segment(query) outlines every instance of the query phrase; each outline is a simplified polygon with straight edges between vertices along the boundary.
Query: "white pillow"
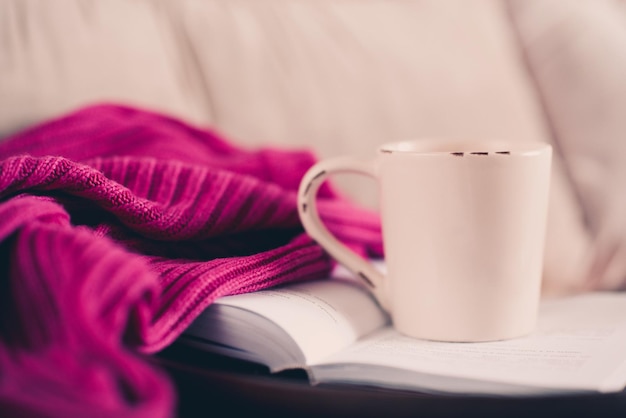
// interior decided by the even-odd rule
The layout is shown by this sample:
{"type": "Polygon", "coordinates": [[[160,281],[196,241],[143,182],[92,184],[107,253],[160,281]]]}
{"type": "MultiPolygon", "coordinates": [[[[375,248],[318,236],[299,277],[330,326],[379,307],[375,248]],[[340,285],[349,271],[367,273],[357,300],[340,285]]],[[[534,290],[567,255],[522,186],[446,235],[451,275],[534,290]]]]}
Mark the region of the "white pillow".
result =
{"type": "Polygon", "coordinates": [[[594,238],[593,249],[589,252],[590,286],[608,289],[624,288],[626,284],[626,2],[599,0],[575,1],[518,0],[513,2],[513,14],[549,116],[565,162],[565,169],[576,188],[586,221],[594,238]]]}

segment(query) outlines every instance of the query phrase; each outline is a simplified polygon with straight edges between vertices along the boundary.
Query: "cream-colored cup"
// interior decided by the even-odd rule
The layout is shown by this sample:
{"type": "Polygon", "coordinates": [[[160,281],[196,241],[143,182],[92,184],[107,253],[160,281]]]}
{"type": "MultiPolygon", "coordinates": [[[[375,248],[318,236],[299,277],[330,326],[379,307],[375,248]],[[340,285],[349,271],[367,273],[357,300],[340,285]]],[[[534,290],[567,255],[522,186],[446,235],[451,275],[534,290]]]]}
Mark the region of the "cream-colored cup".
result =
{"type": "Polygon", "coordinates": [[[310,169],[303,178],[298,193],[298,211],[305,229],[330,255],[361,278],[382,306],[390,313],[395,329],[408,336],[439,341],[472,342],[507,339],[525,335],[532,331],[536,322],[540,293],[552,150],[548,144],[485,141],[461,142],[422,140],[393,143],[382,146],[373,160],[364,161],[353,158],[340,158],[321,161],[310,169]],[[330,174],[347,172],[365,174],[378,180],[387,275],[383,274],[332,236],[319,218],[315,200],[318,188],[330,174]]]}

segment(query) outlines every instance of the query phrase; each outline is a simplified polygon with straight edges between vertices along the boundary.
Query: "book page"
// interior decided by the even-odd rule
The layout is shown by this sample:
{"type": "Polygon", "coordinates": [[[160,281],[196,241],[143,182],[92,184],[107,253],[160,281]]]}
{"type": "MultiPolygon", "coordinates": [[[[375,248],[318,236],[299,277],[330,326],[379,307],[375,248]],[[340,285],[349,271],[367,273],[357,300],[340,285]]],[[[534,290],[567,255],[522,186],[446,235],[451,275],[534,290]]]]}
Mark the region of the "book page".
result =
{"type": "Polygon", "coordinates": [[[247,294],[225,297],[218,300],[216,304],[236,307],[253,312],[266,318],[285,330],[302,350],[307,363],[318,361],[344,348],[363,336],[388,323],[388,317],[378,306],[371,296],[358,283],[338,278],[292,284],[284,287],[247,294]]]}
{"type": "MultiPolygon", "coordinates": [[[[542,388],[556,388],[566,390],[616,391],[622,389],[626,381],[624,366],[626,355],[626,294],[596,293],[563,299],[542,301],[538,325],[534,333],[527,337],[504,341],[484,343],[444,343],[414,339],[401,335],[389,327],[363,339],[351,347],[325,361],[324,365],[345,363],[352,364],[380,366],[411,371],[417,373],[463,379],[470,381],[487,381],[542,388]]],[[[362,380],[375,382],[377,376],[363,367],[362,380]]],[[[496,384],[488,390],[498,390],[496,384]]],[[[471,384],[465,390],[472,392],[471,384]]]]}

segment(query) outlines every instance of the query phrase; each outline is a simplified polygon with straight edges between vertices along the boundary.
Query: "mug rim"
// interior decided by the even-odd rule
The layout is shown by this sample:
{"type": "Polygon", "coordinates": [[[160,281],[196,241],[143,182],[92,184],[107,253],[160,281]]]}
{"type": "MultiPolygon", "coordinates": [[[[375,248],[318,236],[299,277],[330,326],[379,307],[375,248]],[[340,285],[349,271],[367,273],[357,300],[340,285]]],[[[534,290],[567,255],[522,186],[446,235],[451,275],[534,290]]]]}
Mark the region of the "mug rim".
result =
{"type": "Polygon", "coordinates": [[[538,155],[551,149],[552,147],[549,143],[536,141],[490,140],[462,140],[457,139],[453,140],[443,139],[411,139],[387,143],[382,145],[378,148],[379,153],[390,154],[434,156],[509,156],[513,155],[520,156],[525,156],[538,155]]]}

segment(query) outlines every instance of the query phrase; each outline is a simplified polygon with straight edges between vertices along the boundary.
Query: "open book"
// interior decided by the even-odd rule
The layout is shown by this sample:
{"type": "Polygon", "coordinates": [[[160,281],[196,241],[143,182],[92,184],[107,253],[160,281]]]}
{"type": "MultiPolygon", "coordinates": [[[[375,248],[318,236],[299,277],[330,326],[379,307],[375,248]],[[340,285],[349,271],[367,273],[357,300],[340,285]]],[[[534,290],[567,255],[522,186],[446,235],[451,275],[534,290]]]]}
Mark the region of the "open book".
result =
{"type": "Polygon", "coordinates": [[[391,326],[388,317],[362,287],[352,279],[336,278],[289,285],[283,287],[254,293],[221,298],[202,313],[180,339],[208,351],[266,365],[273,372],[296,368],[306,369],[312,383],[349,384],[437,393],[508,395],[531,395],[576,392],[610,392],[622,390],[626,384],[626,294],[612,293],[593,293],[542,301],[538,324],[534,333],[526,337],[512,340],[483,343],[444,343],[413,339],[397,333],[391,326]]]}

